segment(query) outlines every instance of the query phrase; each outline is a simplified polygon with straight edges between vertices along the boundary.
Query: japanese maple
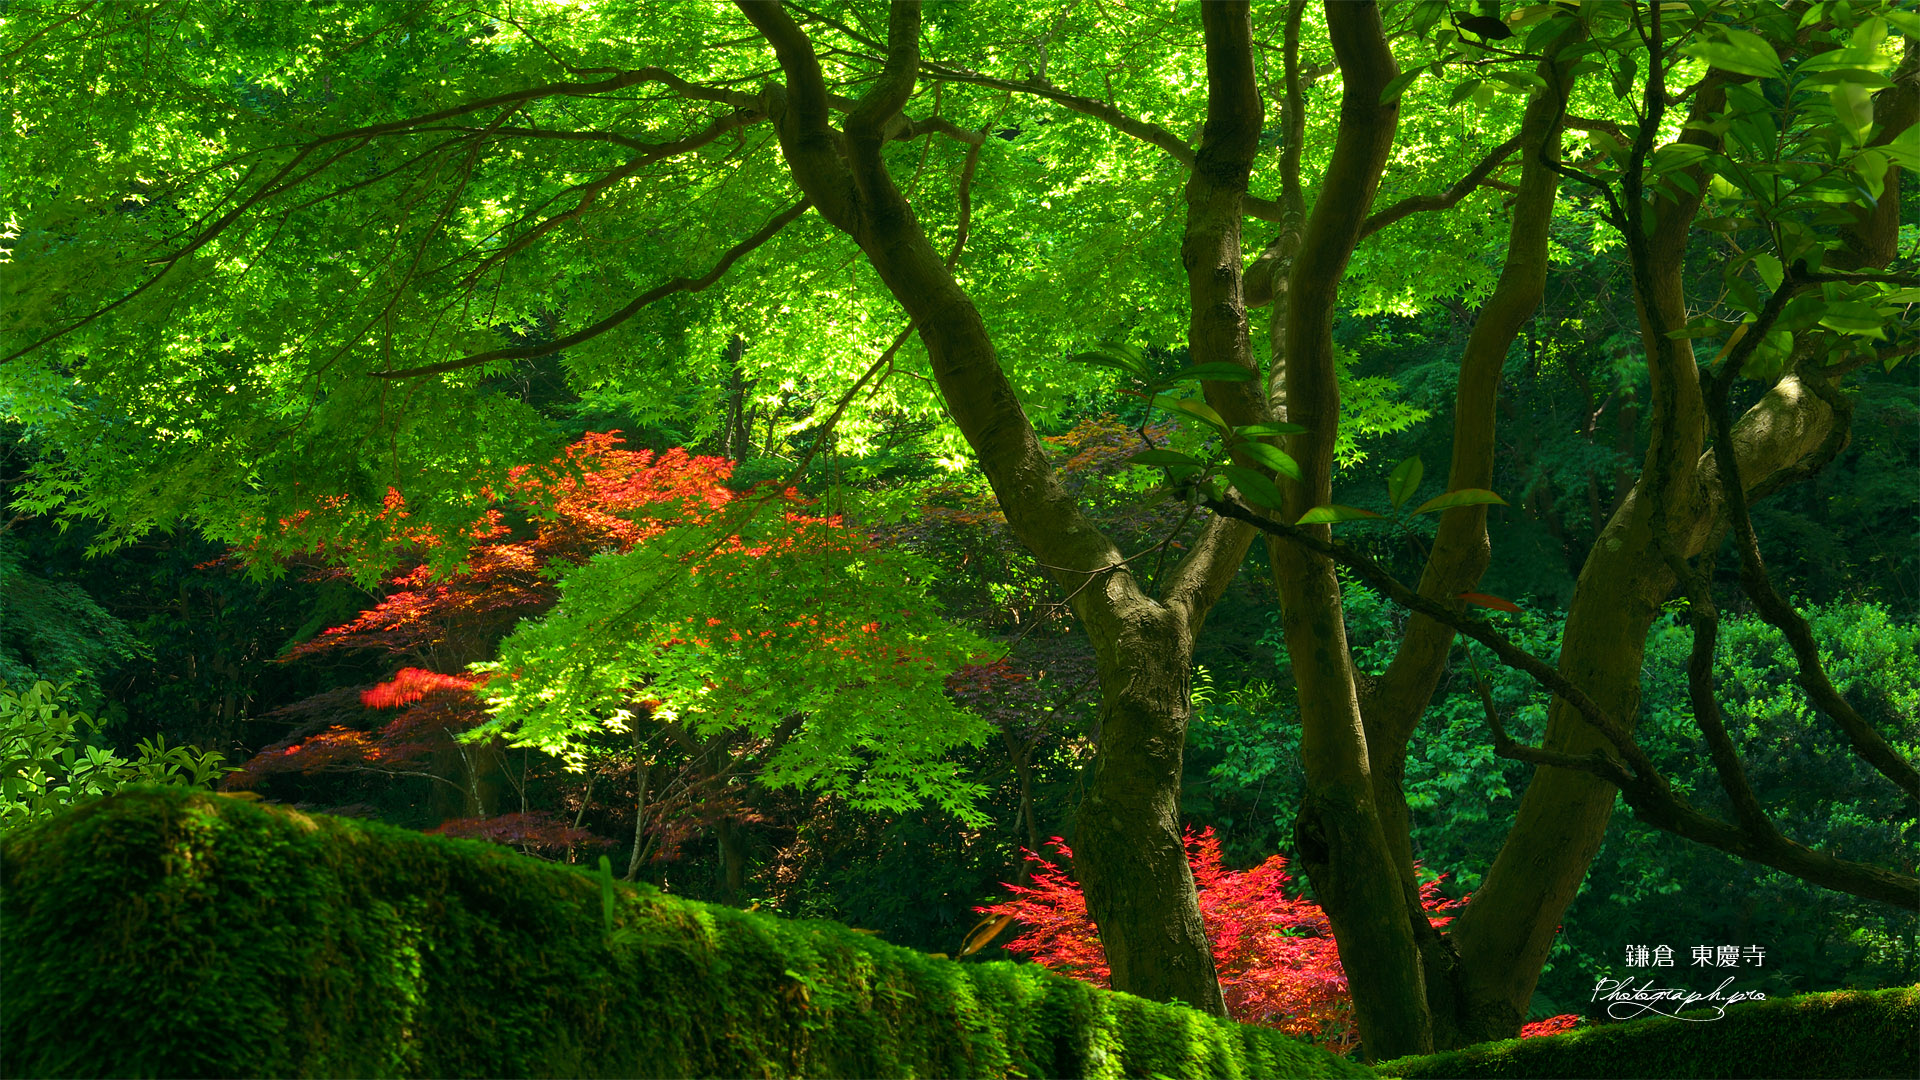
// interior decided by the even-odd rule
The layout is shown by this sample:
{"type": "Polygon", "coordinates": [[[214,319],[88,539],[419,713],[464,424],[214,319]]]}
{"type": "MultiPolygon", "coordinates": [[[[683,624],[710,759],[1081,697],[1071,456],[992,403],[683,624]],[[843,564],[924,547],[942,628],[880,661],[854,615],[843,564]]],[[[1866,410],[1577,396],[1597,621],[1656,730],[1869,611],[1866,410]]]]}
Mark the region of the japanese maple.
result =
{"type": "MultiPolygon", "coordinates": [[[[722,795],[735,776],[826,785],[861,803],[902,807],[927,796],[964,813],[976,789],[939,758],[955,744],[979,740],[985,727],[945,701],[939,679],[980,645],[944,622],[920,591],[929,571],[913,557],[888,551],[839,519],[812,515],[796,491],[773,488],[746,504],[727,485],[733,465],[724,459],[623,449],[616,433],[586,435],[551,462],[509,470],[505,485],[486,492],[495,503],[462,537],[465,561],[451,574],[434,557],[441,540],[411,522],[404,497],[391,491],[381,511],[394,545],[411,546],[416,561],[387,578],[384,599],[290,651],[288,661],[344,652],[383,654],[407,662],[386,682],[288,709],[295,733],[255,757],[230,786],[253,786],[272,774],[350,771],[422,774],[418,758],[440,758],[431,770],[488,768],[489,754],[469,754],[455,744],[497,738],[550,751],[578,769],[596,731],[631,732],[636,755],[646,732],[665,731],[671,755],[705,763],[657,794],[641,779],[638,795],[648,827],[683,830],[722,813],[739,822],[751,815],[722,795]]],[[[469,777],[454,783],[474,815],[491,803],[469,777]]],[[[502,838],[515,830],[477,826],[467,834],[502,838]]],[[[671,851],[677,841],[667,836],[652,850],[671,851]]]]}
{"type": "MultiPolygon", "coordinates": [[[[1185,832],[1188,856],[1199,897],[1199,904],[1228,1011],[1232,1018],[1315,1040],[1343,1054],[1358,1044],[1345,977],[1326,914],[1311,898],[1288,892],[1293,884],[1284,856],[1276,855],[1245,871],[1228,871],[1222,866],[1220,844],[1211,829],[1185,832]]],[[[1053,863],[1030,851],[1025,857],[1035,866],[1029,886],[1008,886],[1014,897],[976,910],[990,917],[1009,915],[1026,930],[1004,946],[1047,967],[1097,985],[1109,986],[1110,970],[1079,884],[1053,863]]],[[[1445,898],[1436,880],[1421,886],[1422,903],[1435,927],[1444,927],[1452,918],[1445,913],[1462,902],[1445,898]]],[[[1071,849],[1057,836],[1051,845],[1071,859],[1071,849]]]]}

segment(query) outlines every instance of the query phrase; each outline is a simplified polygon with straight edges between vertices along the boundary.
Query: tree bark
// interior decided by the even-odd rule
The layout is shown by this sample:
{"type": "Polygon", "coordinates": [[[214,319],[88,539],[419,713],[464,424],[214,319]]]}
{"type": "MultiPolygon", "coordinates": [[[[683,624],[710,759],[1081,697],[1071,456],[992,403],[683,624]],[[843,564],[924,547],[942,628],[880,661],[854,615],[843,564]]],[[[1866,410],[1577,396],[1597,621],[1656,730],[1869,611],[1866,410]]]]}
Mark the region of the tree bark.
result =
{"type": "MultiPolygon", "coordinates": [[[[1354,997],[1356,1017],[1367,1059],[1375,1060],[1428,1051],[1432,1043],[1420,961],[1400,886],[1400,874],[1382,829],[1343,622],[1339,584],[1331,560],[1293,545],[1275,547],[1274,577],[1281,596],[1283,630],[1299,692],[1306,790],[1295,829],[1299,856],[1329,917],[1354,997]]],[[[1284,485],[1289,519],[1329,501],[1339,405],[1332,341],[1332,322],[1340,282],[1379,182],[1397,127],[1398,101],[1380,103],[1381,92],[1397,73],[1376,4],[1328,1],[1325,15],[1344,83],[1338,141],[1289,276],[1285,385],[1288,420],[1309,430],[1291,438],[1289,447],[1303,478],[1284,485]]]]}
{"type": "MultiPolygon", "coordinates": [[[[900,2],[889,8],[888,54],[881,75],[835,132],[819,62],[807,37],[778,5],[743,3],[740,8],[773,47],[786,84],[768,87],[763,97],[794,179],[826,219],[853,239],[917,327],[950,415],[974,451],[1012,530],[1069,598],[1094,647],[1102,690],[1101,727],[1092,783],[1077,816],[1076,863],[1118,989],[1225,1014],[1201,920],[1177,814],[1194,634],[1234,574],[1252,540],[1250,528],[1214,518],[1187,556],[1170,571],[1162,597],[1148,596],[1115,545],[1089,521],[1059,481],[999,362],[993,343],[976,308],[933,247],[884,166],[880,151],[891,122],[911,93],[918,65],[919,6],[900,2]]],[[[1246,3],[1205,5],[1210,81],[1209,121],[1189,189],[1187,257],[1193,298],[1192,359],[1253,365],[1247,338],[1239,261],[1239,207],[1260,125],[1246,3]]],[[[1258,395],[1235,394],[1232,384],[1208,384],[1208,400],[1233,424],[1259,420],[1258,395]]]]}
{"type": "MultiPolygon", "coordinates": [[[[1492,487],[1501,372],[1508,354],[1541,303],[1547,277],[1549,228],[1561,178],[1552,166],[1558,161],[1567,78],[1565,66],[1541,61],[1537,72],[1550,86],[1530,100],[1521,126],[1522,175],[1511,213],[1508,243],[1500,279],[1476,316],[1462,359],[1455,403],[1453,447],[1445,490],[1492,487]]],[[[1403,786],[1408,746],[1446,668],[1455,633],[1437,620],[1414,614],[1386,671],[1360,694],[1375,804],[1396,865],[1407,914],[1423,959],[1425,987],[1435,1046],[1456,1045],[1465,1018],[1458,1013],[1467,997],[1455,983],[1460,970],[1452,945],[1432,926],[1423,909],[1413,869],[1409,811],[1403,786]]],[[[1423,595],[1458,608],[1457,594],[1475,587],[1491,560],[1486,506],[1473,506],[1443,512],[1418,590],[1423,595]]]]}

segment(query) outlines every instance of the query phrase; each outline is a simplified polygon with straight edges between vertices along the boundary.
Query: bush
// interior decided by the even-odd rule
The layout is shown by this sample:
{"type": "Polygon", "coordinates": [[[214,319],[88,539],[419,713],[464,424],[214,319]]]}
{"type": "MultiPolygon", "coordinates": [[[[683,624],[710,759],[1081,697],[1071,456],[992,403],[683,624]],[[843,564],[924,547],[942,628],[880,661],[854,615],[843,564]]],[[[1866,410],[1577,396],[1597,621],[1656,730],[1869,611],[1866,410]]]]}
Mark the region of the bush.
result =
{"type": "Polygon", "coordinates": [[[139,756],[131,762],[85,740],[98,733],[101,724],[89,715],[69,708],[71,687],[39,680],[22,693],[0,680],[0,833],[43,818],[82,799],[112,793],[136,783],[176,783],[203,788],[224,772],[224,756],[216,752],[199,753],[185,747],[167,747],[163,736],[138,744],[139,756]]]}

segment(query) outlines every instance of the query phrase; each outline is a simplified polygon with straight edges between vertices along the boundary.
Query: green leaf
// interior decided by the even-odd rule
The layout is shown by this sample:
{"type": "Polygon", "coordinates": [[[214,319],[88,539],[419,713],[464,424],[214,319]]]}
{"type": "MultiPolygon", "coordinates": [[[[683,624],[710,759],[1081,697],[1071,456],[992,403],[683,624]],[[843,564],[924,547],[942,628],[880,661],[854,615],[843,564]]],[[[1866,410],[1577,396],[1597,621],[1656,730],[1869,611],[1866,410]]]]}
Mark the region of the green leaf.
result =
{"type": "Polygon", "coordinates": [[[1820,325],[1833,330],[1850,333],[1862,333],[1882,330],[1887,320],[1870,304],[1854,301],[1842,301],[1828,304],[1819,321],[1820,325]]]}
{"type": "Polygon", "coordinates": [[[1235,427],[1233,433],[1236,438],[1251,438],[1288,435],[1304,433],[1309,429],[1302,426],[1288,423],[1260,423],[1235,427]]]}
{"type": "Polygon", "coordinates": [[[1446,493],[1429,500],[1413,511],[1415,515],[1455,508],[1485,505],[1508,505],[1505,500],[1493,492],[1485,489],[1469,488],[1446,493]]]}
{"type": "Polygon", "coordinates": [[[1408,501],[1417,490],[1423,478],[1425,465],[1420,457],[1416,456],[1405,460],[1398,464],[1387,479],[1387,488],[1390,501],[1394,509],[1398,510],[1408,501]]]}
{"type": "Polygon", "coordinates": [[[1121,357],[1102,352],[1086,352],[1067,356],[1068,361],[1076,363],[1109,367],[1146,380],[1148,375],[1144,365],[1134,363],[1121,357]]]}
{"type": "Polygon", "coordinates": [[[1447,103],[1449,107],[1457,105],[1466,100],[1476,92],[1482,86],[1482,80],[1476,78],[1463,81],[1455,87],[1450,95],[1447,103]]]}
{"type": "Polygon", "coordinates": [[[1132,464],[1146,466],[1179,466],[1198,467],[1203,464],[1200,460],[1181,452],[1162,448],[1157,448],[1136,453],[1127,460],[1132,464]]]}
{"type": "Polygon", "coordinates": [[[1229,426],[1219,414],[1204,402],[1194,399],[1175,399],[1165,395],[1155,395],[1151,402],[1156,406],[1168,411],[1182,413],[1197,418],[1225,433],[1230,431],[1229,426]]]}
{"type": "Polygon", "coordinates": [[[1221,470],[1247,501],[1261,507],[1278,510],[1283,506],[1283,496],[1273,482],[1263,475],[1253,470],[1234,465],[1227,465],[1221,470]]]}
{"type": "Polygon", "coordinates": [[[1611,88],[1616,97],[1624,99],[1631,93],[1637,76],[1637,60],[1633,54],[1622,54],[1619,59],[1618,64],[1612,75],[1611,88]]]}
{"type": "Polygon", "coordinates": [[[1493,78],[1521,92],[1529,92],[1535,89],[1546,89],[1546,83],[1542,77],[1530,71],[1499,71],[1492,74],[1493,78]]]}
{"type": "Polygon", "coordinates": [[[1408,85],[1425,73],[1425,67],[1418,67],[1402,73],[1389,82],[1379,96],[1378,103],[1383,105],[1398,98],[1408,85]]]}
{"type": "Polygon", "coordinates": [[[1228,382],[1245,382],[1255,380],[1256,374],[1236,364],[1221,362],[1211,362],[1184,367],[1169,376],[1168,381],[1177,382],[1192,379],[1228,382]]]}
{"type": "Polygon", "coordinates": [[[1834,86],[1828,93],[1836,119],[1854,146],[1864,144],[1872,127],[1874,110],[1870,93],[1867,87],[1857,82],[1848,81],[1834,86]]]}
{"type": "Polygon", "coordinates": [[[1380,514],[1359,508],[1335,504],[1331,504],[1313,508],[1307,512],[1294,524],[1298,525],[1331,524],[1352,520],[1382,518],[1380,514]]]}
{"type": "Polygon", "coordinates": [[[1697,144],[1676,142],[1661,147],[1653,154],[1652,171],[1657,175],[1688,167],[1696,163],[1710,152],[1706,147],[1697,144]]]}
{"type": "Polygon", "coordinates": [[[1783,268],[1778,258],[1768,253],[1755,253],[1752,258],[1752,262],[1759,277],[1770,291],[1777,291],[1784,281],[1783,268]]]}
{"type": "Polygon", "coordinates": [[[1728,27],[1720,29],[1721,39],[1696,43],[1682,48],[1682,53],[1705,61],[1712,66],[1734,73],[1764,78],[1783,78],[1785,70],[1773,48],[1761,36],[1742,30],[1728,27]]]}
{"type": "Polygon", "coordinates": [[[1276,448],[1267,444],[1255,442],[1237,444],[1237,449],[1248,457],[1273,470],[1298,482],[1302,477],[1299,467],[1293,458],[1276,448]]]}

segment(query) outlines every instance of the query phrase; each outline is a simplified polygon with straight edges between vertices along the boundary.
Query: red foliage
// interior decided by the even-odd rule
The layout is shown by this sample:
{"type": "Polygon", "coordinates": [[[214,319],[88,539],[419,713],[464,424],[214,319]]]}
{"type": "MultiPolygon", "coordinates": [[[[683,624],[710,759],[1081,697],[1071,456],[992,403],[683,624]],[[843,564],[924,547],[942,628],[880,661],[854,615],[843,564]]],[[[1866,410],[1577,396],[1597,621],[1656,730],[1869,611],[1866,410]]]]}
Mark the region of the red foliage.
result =
{"type": "Polygon", "coordinates": [[[469,691],[481,680],[471,677],[436,673],[419,668],[407,667],[400,670],[389,681],[363,691],[360,698],[363,705],[372,709],[394,708],[419,702],[433,692],[442,690],[469,691]]]}
{"type": "MultiPolygon", "coordinates": [[[[1238,1021],[1273,1027],[1293,1035],[1312,1038],[1343,1054],[1357,1045],[1347,986],[1327,917],[1315,901],[1286,893],[1292,882],[1284,857],[1277,855],[1246,871],[1223,870],[1219,843],[1210,828],[1196,835],[1190,828],[1185,837],[1201,910],[1229,1014],[1238,1021]]],[[[1097,985],[1110,985],[1110,969],[1086,907],[1081,887],[1053,864],[1028,851],[1027,858],[1038,866],[1030,886],[1008,886],[1015,898],[975,910],[988,915],[1012,915],[1029,929],[1004,946],[1050,968],[1097,985]]],[[[1422,886],[1422,901],[1436,927],[1444,927],[1452,918],[1442,913],[1459,904],[1444,897],[1436,881],[1422,886]]],[[[1071,850],[1056,836],[1052,845],[1071,858],[1071,850]]]]}
{"type": "MultiPolygon", "coordinates": [[[[511,469],[515,488],[509,500],[525,509],[534,533],[515,539],[500,511],[490,510],[468,533],[473,542],[463,573],[439,580],[424,562],[390,576],[385,583],[392,591],[373,607],[287,652],[286,661],[342,649],[377,649],[394,655],[408,655],[449,667],[480,659],[519,619],[541,613],[555,603],[556,591],[541,571],[555,560],[579,564],[600,550],[630,548],[676,524],[700,524],[734,497],[723,484],[731,475],[732,463],[720,458],[691,456],[678,447],[656,456],[650,451],[621,451],[618,433],[588,433],[549,465],[511,469]]],[[[390,492],[382,518],[393,523],[395,538],[425,552],[441,542],[429,533],[401,527],[407,512],[398,492],[390,492]]]]}
{"type": "Polygon", "coordinates": [[[1561,1034],[1575,1029],[1581,1025],[1584,1018],[1578,1014],[1563,1014],[1525,1024],[1520,1031],[1520,1038],[1544,1037],[1561,1034]]]}
{"type": "Polygon", "coordinates": [[[449,820],[428,831],[433,834],[457,838],[478,839],[505,845],[548,850],[564,850],[570,848],[604,849],[614,847],[614,842],[577,828],[552,815],[538,812],[515,812],[488,818],[461,818],[449,820]]]}
{"type": "Polygon", "coordinates": [[[305,774],[346,767],[397,767],[449,744],[450,736],[479,722],[484,714],[471,689],[480,681],[477,677],[445,675],[408,667],[386,683],[350,691],[362,709],[352,710],[337,692],[325,696],[345,723],[329,723],[323,730],[295,735],[258,753],[220,783],[225,790],[250,789],[269,775],[296,772],[305,774]],[[375,731],[366,729],[369,711],[399,708],[405,710],[375,731]]]}

